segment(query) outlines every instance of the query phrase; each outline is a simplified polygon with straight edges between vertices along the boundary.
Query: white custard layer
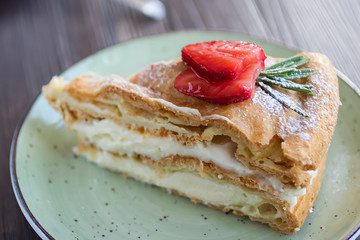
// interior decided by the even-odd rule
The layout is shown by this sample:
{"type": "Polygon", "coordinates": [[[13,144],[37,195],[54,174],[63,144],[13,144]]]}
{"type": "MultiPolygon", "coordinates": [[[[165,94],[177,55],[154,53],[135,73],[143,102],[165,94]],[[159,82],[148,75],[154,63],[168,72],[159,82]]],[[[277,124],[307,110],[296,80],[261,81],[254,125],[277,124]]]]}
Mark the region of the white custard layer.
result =
{"type": "Polygon", "coordinates": [[[271,220],[281,217],[281,212],[273,207],[271,212],[262,211],[261,207],[269,203],[267,200],[258,193],[244,188],[227,183],[221,183],[210,180],[189,172],[168,172],[157,169],[151,168],[136,161],[129,157],[115,157],[111,154],[105,151],[99,151],[94,149],[78,153],[84,155],[90,160],[105,168],[115,171],[127,173],[132,177],[151,184],[171,190],[175,190],[180,193],[184,193],[188,197],[200,200],[204,203],[222,207],[229,209],[240,211],[249,216],[271,220]]]}
{"type": "Polygon", "coordinates": [[[288,202],[292,208],[297,202],[297,197],[306,194],[306,188],[298,189],[292,189],[285,186],[276,178],[266,176],[256,171],[247,168],[234,156],[235,146],[230,142],[223,144],[218,144],[211,142],[208,143],[200,142],[193,146],[185,146],[170,137],[159,138],[129,130],[125,127],[117,124],[110,120],[105,119],[103,120],[94,120],[90,122],[76,122],[70,127],[78,133],[85,143],[93,143],[99,148],[115,153],[126,154],[130,157],[135,153],[147,156],[154,160],[158,160],[171,155],[177,155],[195,157],[207,162],[212,162],[222,168],[236,173],[240,176],[254,175],[263,180],[262,184],[272,186],[275,190],[279,192],[279,198],[288,202]]]}

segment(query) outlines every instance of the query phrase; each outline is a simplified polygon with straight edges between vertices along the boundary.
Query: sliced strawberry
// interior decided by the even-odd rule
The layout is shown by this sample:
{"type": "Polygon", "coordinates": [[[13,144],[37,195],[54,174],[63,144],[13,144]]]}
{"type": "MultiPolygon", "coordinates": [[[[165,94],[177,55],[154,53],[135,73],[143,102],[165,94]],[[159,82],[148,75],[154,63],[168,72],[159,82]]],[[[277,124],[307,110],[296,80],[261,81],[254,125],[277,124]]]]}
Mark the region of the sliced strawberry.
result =
{"type": "Polygon", "coordinates": [[[234,79],[251,64],[259,63],[263,70],[264,66],[264,61],[266,58],[265,54],[261,47],[257,46],[257,45],[240,41],[226,41],[222,40],[220,41],[214,41],[192,44],[185,46],[182,50],[182,57],[183,61],[190,65],[198,75],[210,81],[217,81],[232,80],[234,79]]]}
{"type": "Polygon", "coordinates": [[[198,76],[191,68],[187,69],[177,76],[174,83],[175,88],[184,94],[196,97],[204,100],[208,102],[225,105],[228,104],[244,101],[251,98],[255,83],[255,79],[259,74],[262,68],[260,63],[255,63],[257,64],[253,64],[244,70],[236,79],[232,80],[225,81],[219,82],[211,82],[198,76]]]}

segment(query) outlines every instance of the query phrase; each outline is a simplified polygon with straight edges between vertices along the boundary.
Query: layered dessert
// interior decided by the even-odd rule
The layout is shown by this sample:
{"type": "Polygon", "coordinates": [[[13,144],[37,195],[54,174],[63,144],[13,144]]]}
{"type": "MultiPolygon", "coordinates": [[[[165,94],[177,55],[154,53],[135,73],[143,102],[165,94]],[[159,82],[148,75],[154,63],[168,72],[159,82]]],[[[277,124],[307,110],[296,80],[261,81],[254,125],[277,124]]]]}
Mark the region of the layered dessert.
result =
{"type": "Polygon", "coordinates": [[[339,101],[337,78],[328,57],[317,53],[300,53],[301,59],[307,59],[300,68],[309,69],[307,77],[291,80],[298,84],[312,85],[310,95],[276,86],[271,86],[282,95],[286,94],[306,115],[291,110],[255,82],[267,73],[271,73],[271,68],[262,70],[284,60],[268,57],[264,57],[252,48],[254,62],[244,59],[230,71],[218,67],[210,68],[206,66],[204,73],[191,65],[185,56],[171,61],[154,63],[127,79],[114,75],[93,79],[92,75],[82,75],[68,82],[56,76],[43,88],[43,92],[50,105],[60,112],[69,129],[77,132],[78,144],[74,151],[102,167],[163,188],[172,193],[187,197],[196,203],[201,203],[220,210],[248,216],[251,220],[260,221],[283,233],[293,233],[299,230],[314,203],[319,192],[329,144],[336,124],[339,101]],[[208,95],[208,89],[217,90],[216,96],[208,95]],[[242,81],[236,93],[227,94],[242,81]],[[212,79],[215,69],[220,69],[219,74],[212,79]],[[198,78],[212,85],[208,88],[198,78]],[[220,79],[226,79],[226,85],[220,79]]]}

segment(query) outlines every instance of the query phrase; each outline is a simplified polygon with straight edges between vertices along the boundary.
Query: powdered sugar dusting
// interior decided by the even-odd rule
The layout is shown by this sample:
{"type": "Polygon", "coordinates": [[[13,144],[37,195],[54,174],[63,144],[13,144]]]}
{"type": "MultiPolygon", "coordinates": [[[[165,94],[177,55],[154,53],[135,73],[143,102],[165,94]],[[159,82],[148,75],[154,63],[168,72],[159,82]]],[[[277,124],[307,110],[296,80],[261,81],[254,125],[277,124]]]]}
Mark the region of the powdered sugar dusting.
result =
{"type": "Polygon", "coordinates": [[[161,93],[170,93],[172,88],[173,88],[173,84],[171,84],[182,69],[181,67],[184,66],[178,61],[172,61],[170,62],[161,62],[149,65],[139,74],[132,78],[129,79],[135,83],[140,85],[151,90],[153,95],[160,96],[164,95],[161,93]]]}
{"type": "MultiPolygon", "coordinates": [[[[316,67],[319,69],[314,73],[313,73],[311,78],[311,82],[314,86],[314,96],[307,96],[305,101],[301,102],[304,109],[308,112],[309,116],[308,119],[297,115],[297,118],[289,117],[286,126],[286,132],[294,135],[299,136],[305,140],[310,140],[310,136],[307,132],[308,129],[314,129],[318,127],[320,121],[322,120],[333,119],[330,117],[336,115],[338,104],[338,100],[333,99],[336,91],[335,86],[336,85],[328,81],[334,77],[330,73],[322,68],[316,67]]],[[[309,64],[308,68],[315,68],[316,66],[312,64],[309,64]]]]}
{"type": "Polygon", "coordinates": [[[279,116],[283,114],[284,110],[284,107],[275,99],[268,94],[264,92],[261,88],[256,88],[255,94],[254,95],[252,99],[252,102],[261,106],[262,106],[262,108],[267,110],[265,113],[267,117],[270,117],[275,115],[279,116]]]}
{"type": "Polygon", "coordinates": [[[302,117],[298,117],[296,118],[292,116],[289,117],[286,122],[284,132],[285,132],[284,135],[285,136],[288,134],[298,136],[307,141],[311,140],[310,139],[310,137],[309,133],[306,132],[306,130],[314,127],[314,121],[312,121],[312,117],[310,114],[309,119],[305,119],[302,117]]]}
{"type": "MultiPolygon", "coordinates": [[[[311,138],[308,130],[315,129],[319,126],[319,121],[330,119],[334,119],[330,116],[336,116],[339,103],[338,97],[336,93],[337,91],[337,87],[332,80],[334,76],[323,66],[315,63],[321,63],[326,65],[322,56],[317,62],[310,63],[305,67],[315,69],[317,70],[311,75],[311,82],[307,82],[303,79],[299,82],[308,84],[310,83],[314,86],[313,90],[314,96],[307,95],[304,93],[298,94],[293,97],[289,95],[289,98],[307,113],[310,117],[304,117],[297,114],[291,114],[291,110],[285,107],[275,99],[258,87],[255,92],[252,102],[261,106],[266,117],[273,117],[278,118],[279,123],[285,120],[285,124],[279,124],[279,135],[284,138],[289,135],[298,136],[307,141],[311,138]],[[285,117],[288,119],[283,119],[285,117]]],[[[272,65],[271,60],[266,62],[267,65],[272,65]]],[[[334,125],[330,123],[329,128],[334,128],[334,125]]]]}

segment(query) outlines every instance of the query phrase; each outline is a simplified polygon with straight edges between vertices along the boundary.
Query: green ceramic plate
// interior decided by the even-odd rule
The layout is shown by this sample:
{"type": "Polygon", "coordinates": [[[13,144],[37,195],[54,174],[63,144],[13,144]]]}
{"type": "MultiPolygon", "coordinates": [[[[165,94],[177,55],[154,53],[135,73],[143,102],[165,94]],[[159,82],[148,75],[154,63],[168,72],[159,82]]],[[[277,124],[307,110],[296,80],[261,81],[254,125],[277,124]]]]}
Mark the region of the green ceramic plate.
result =
{"type": "MultiPolygon", "coordinates": [[[[205,239],[341,239],[355,238],[358,233],[360,218],[360,112],[358,108],[360,101],[359,95],[347,79],[340,74],[339,79],[342,105],[340,109],[338,123],[329,151],[322,189],[314,207],[314,212],[310,214],[301,230],[294,235],[288,236],[274,231],[265,225],[251,221],[246,218],[220,212],[201,205],[197,205],[184,198],[170,195],[158,188],[129,179],[124,179],[119,175],[100,168],[73,154],[71,149],[76,143],[74,134],[67,131],[61,118],[46,102],[42,94],[37,98],[22,121],[13,141],[11,159],[11,173],[14,190],[21,209],[34,230],[44,239],[205,239]]],[[[172,33],[144,38],[120,44],[101,51],[79,62],[62,74],[65,79],[70,79],[82,73],[93,72],[103,75],[114,73],[127,77],[150,63],[162,60],[169,60],[179,56],[181,48],[186,44],[200,41],[221,39],[250,41],[262,46],[267,54],[277,57],[292,56],[296,52],[286,47],[251,37],[232,33],[191,31],[172,33]]]]}

